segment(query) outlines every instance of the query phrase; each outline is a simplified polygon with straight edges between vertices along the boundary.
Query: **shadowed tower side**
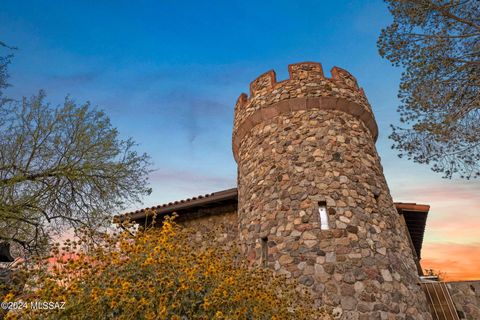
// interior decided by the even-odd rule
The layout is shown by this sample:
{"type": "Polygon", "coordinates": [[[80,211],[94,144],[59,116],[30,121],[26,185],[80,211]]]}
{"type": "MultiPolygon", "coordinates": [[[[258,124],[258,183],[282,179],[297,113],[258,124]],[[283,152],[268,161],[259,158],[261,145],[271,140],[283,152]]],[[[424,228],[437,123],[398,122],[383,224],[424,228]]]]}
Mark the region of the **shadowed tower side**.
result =
{"type": "Polygon", "coordinates": [[[269,71],[253,81],[250,86],[250,97],[243,93],[236,102],[233,135],[233,152],[238,165],[238,207],[240,239],[249,262],[269,267],[290,278],[295,278],[314,293],[317,303],[331,306],[341,319],[431,319],[424,294],[418,284],[417,270],[406,232],[392,201],[375,146],[377,127],[371,108],[362,89],[358,87],[356,79],[345,70],[333,67],[330,79],[324,76],[321,64],[309,62],[289,65],[289,79],[277,83],[274,71],[269,71]]]}

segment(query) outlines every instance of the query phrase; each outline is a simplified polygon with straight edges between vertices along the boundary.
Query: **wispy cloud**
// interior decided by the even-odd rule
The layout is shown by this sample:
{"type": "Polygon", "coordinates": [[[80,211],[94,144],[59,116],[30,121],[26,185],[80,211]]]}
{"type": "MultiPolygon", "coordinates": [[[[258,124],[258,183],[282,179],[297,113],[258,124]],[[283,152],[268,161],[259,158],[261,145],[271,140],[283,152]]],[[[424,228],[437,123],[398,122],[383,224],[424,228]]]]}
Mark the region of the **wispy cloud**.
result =
{"type": "Polygon", "coordinates": [[[480,183],[473,181],[442,181],[435,183],[418,179],[418,184],[394,189],[395,193],[394,197],[396,201],[408,201],[429,204],[431,207],[427,223],[425,238],[425,243],[444,241],[444,239],[449,239],[449,241],[460,243],[468,243],[478,239],[478,229],[476,226],[480,225],[480,204],[479,200],[480,188],[480,183]]]}
{"type": "Polygon", "coordinates": [[[99,78],[100,74],[99,72],[95,72],[91,71],[89,72],[83,72],[68,74],[58,74],[50,76],[49,80],[53,81],[55,83],[61,83],[67,85],[82,85],[90,83],[94,81],[99,78]]]}
{"type": "Polygon", "coordinates": [[[424,199],[421,201],[438,201],[445,202],[454,201],[458,204],[458,200],[464,200],[468,201],[473,200],[477,200],[480,193],[480,181],[457,180],[455,181],[448,180],[436,181],[422,181],[419,176],[415,184],[411,183],[409,185],[401,186],[397,186],[394,191],[396,198],[413,199],[424,199]]]}
{"type": "Polygon", "coordinates": [[[438,243],[426,244],[423,250],[422,267],[425,268],[432,269],[446,273],[446,280],[463,280],[480,279],[480,242],[475,243],[468,244],[448,243],[438,243]]]}
{"type": "Polygon", "coordinates": [[[166,169],[158,169],[150,174],[149,179],[153,185],[159,183],[167,185],[190,184],[196,184],[200,183],[215,186],[221,186],[233,183],[232,182],[232,179],[224,176],[216,176],[212,174],[207,174],[190,170],[166,169]]]}
{"type": "Polygon", "coordinates": [[[162,168],[151,173],[149,178],[153,191],[153,193],[145,204],[147,206],[157,205],[163,203],[205,194],[231,188],[236,186],[236,182],[234,176],[217,175],[213,173],[206,173],[200,170],[188,169],[182,170],[171,168],[162,168]]]}
{"type": "Polygon", "coordinates": [[[200,134],[207,134],[220,129],[222,125],[232,112],[232,108],[220,99],[213,97],[209,97],[204,94],[197,93],[196,90],[185,88],[177,88],[164,92],[152,92],[147,98],[149,102],[145,103],[150,114],[155,114],[159,117],[168,118],[172,121],[177,124],[177,128],[182,129],[186,134],[190,145],[200,134]]]}
{"type": "Polygon", "coordinates": [[[224,65],[219,64],[213,65],[190,64],[188,65],[174,65],[162,66],[136,63],[138,64],[129,65],[119,69],[110,70],[107,75],[108,77],[115,81],[122,80],[120,84],[124,89],[145,91],[146,90],[174,84],[184,88],[190,87],[194,87],[199,91],[207,92],[213,90],[219,91],[223,88],[235,85],[244,85],[249,83],[256,74],[251,65],[244,65],[239,63],[235,63],[224,65]]]}

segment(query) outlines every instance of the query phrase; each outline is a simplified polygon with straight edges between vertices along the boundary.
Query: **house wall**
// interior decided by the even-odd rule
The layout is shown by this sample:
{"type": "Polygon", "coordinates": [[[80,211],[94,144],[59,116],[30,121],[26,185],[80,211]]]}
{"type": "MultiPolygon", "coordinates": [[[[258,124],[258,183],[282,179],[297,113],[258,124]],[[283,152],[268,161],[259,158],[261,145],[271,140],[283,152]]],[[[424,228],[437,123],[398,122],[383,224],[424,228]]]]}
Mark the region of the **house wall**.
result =
{"type": "Polygon", "coordinates": [[[456,308],[459,313],[460,319],[475,320],[480,319],[480,279],[475,281],[468,281],[448,282],[446,283],[456,308]]]}
{"type": "Polygon", "coordinates": [[[194,234],[193,240],[201,244],[204,238],[207,237],[215,243],[224,248],[230,248],[238,237],[238,219],[236,206],[232,205],[223,205],[210,208],[200,209],[196,212],[181,216],[176,220],[179,224],[192,229],[194,234]]]}

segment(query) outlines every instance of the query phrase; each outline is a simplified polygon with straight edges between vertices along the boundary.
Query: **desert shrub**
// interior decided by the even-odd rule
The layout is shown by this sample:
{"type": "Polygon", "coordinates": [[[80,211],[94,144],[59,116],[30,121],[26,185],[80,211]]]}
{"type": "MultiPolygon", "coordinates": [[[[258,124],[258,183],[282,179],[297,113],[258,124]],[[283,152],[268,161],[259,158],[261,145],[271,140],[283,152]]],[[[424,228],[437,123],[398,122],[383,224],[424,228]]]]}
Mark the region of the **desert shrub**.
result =
{"type": "Polygon", "coordinates": [[[29,278],[21,296],[7,295],[6,300],[65,302],[64,308],[58,308],[37,310],[29,308],[9,312],[6,318],[37,319],[244,319],[328,319],[327,312],[313,306],[313,299],[308,293],[299,291],[295,283],[288,283],[283,276],[274,276],[271,270],[247,267],[234,249],[225,250],[207,242],[214,237],[207,236],[201,248],[192,239],[192,231],[181,227],[171,219],[166,219],[160,228],[148,228],[133,233],[129,231],[104,236],[103,240],[87,250],[79,250],[79,246],[84,246],[88,238],[84,237],[76,242],[68,241],[62,246],[54,247],[52,257],[48,260],[43,259],[26,270],[29,278]]]}

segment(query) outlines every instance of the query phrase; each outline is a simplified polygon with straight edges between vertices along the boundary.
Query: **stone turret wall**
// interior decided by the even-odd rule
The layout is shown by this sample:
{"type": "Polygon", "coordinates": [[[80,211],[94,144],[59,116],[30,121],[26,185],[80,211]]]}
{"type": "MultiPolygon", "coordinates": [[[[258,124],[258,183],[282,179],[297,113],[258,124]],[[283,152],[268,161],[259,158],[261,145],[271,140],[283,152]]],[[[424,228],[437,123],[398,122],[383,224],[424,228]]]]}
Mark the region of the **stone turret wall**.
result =
{"type": "Polygon", "coordinates": [[[245,254],[251,263],[270,267],[278,273],[297,280],[312,291],[318,303],[331,306],[340,319],[431,319],[424,294],[418,284],[417,271],[404,226],[400,221],[388,189],[375,145],[377,128],[369,103],[354,77],[341,68],[332,68],[332,78],[324,77],[321,65],[317,63],[302,63],[289,66],[290,78],[277,83],[273,70],[252,81],[250,97],[242,93],[236,104],[233,138],[233,151],[238,164],[238,194],[239,235],[245,254]],[[327,207],[329,230],[320,230],[319,205],[327,207]]]}
{"type": "Polygon", "coordinates": [[[250,98],[243,92],[239,97],[235,106],[235,112],[233,136],[233,150],[236,159],[239,144],[245,134],[254,126],[277,115],[310,108],[337,109],[351,114],[364,121],[375,141],[378,134],[377,126],[371,109],[363,90],[358,87],[357,80],[350,73],[338,67],[334,67],[331,71],[332,77],[328,78],[324,76],[321,64],[314,62],[306,62],[289,65],[289,79],[277,83],[275,71],[271,70],[261,75],[250,84],[250,98]]]}

